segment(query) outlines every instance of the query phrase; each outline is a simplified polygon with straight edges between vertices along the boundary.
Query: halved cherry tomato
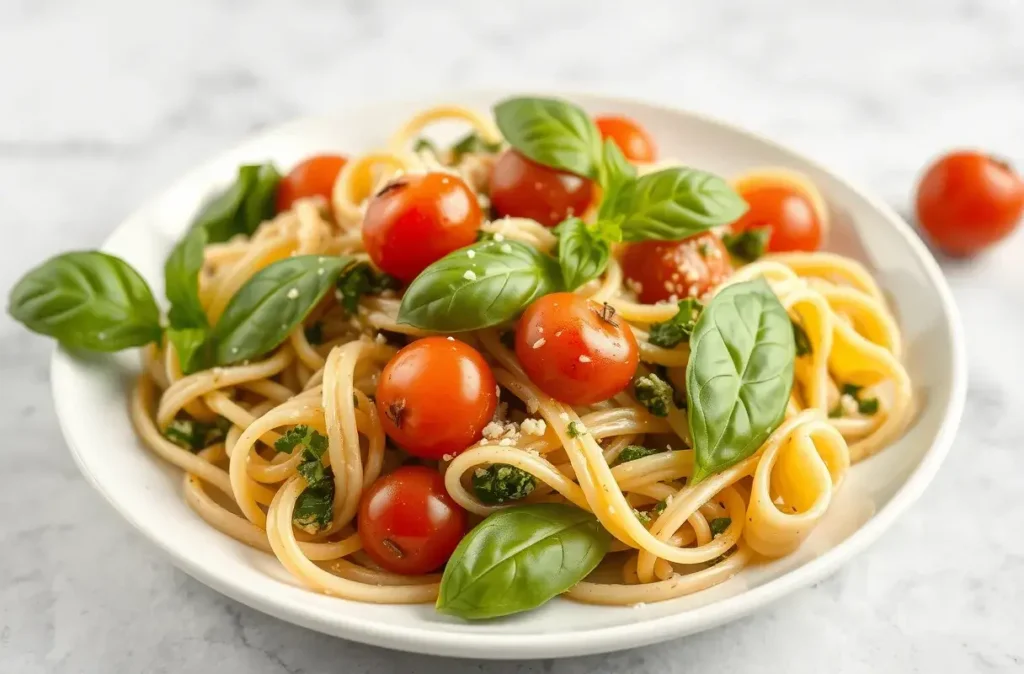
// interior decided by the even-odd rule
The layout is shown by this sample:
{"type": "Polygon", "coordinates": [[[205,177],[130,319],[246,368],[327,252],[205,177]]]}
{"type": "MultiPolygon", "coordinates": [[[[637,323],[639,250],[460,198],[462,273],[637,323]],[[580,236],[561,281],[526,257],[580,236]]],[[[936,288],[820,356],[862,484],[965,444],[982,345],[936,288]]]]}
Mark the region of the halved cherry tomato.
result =
{"type": "Polygon", "coordinates": [[[376,392],[376,404],[385,433],[408,453],[427,459],[440,459],[447,455],[455,455],[480,439],[483,429],[491,420],[497,404],[496,381],[490,368],[479,352],[463,342],[443,337],[429,337],[416,341],[400,350],[383,369],[376,392]]]}
{"type": "Polygon", "coordinates": [[[592,181],[570,173],[562,172],[532,161],[513,149],[508,149],[499,156],[491,171],[490,190],[491,203],[499,215],[530,218],[548,227],[553,227],[572,215],[581,215],[586,211],[592,200],[594,188],[592,181]]]}
{"type": "Polygon", "coordinates": [[[628,161],[651,162],[655,161],[657,154],[656,148],[652,138],[645,129],[632,119],[624,116],[607,115],[596,117],[595,122],[603,138],[612,140],[619,148],[628,161]]]}
{"type": "Polygon", "coordinates": [[[447,561],[466,532],[466,514],[447,493],[443,477],[435,470],[421,466],[406,466],[376,480],[362,496],[358,519],[358,532],[364,550],[375,562],[388,571],[408,575],[426,574],[437,569],[447,561]]]}
{"type": "Polygon", "coordinates": [[[647,241],[629,244],[622,255],[621,261],[627,287],[635,291],[641,302],[651,304],[659,302],[680,300],[690,297],[700,297],[724,280],[731,271],[728,253],[718,236],[708,231],[680,241],[647,241]]]}
{"type": "Polygon", "coordinates": [[[320,196],[329,201],[336,178],[347,161],[345,157],[339,155],[326,154],[312,156],[298,164],[280,181],[277,193],[277,212],[289,210],[297,199],[320,196]]]}
{"type": "Polygon", "coordinates": [[[1009,165],[979,152],[962,151],[947,154],[930,166],[918,185],[916,204],[917,216],[921,226],[938,247],[950,255],[959,256],[971,255],[997,242],[1012,232],[1024,213],[1024,179],[1017,175],[1009,165]]]}
{"type": "Polygon", "coordinates": [[[476,195],[459,176],[439,172],[422,175],[405,175],[390,182],[370,201],[364,219],[362,230],[364,244],[373,262],[382,270],[406,282],[410,282],[428,266],[446,255],[475,241],[483,216],[476,195]]]}
{"type": "Polygon", "coordinates": [[[526,310],[520,320],[516,331],[515,352],[524,370],[534,384],[549,396],[572,405],[586,405],[606,400],[625,389],[630,383],[638,365],[638,347],[629,325],[616,316],[610,305],[600,305],[573,293],[554,293],[535,300],[526,310]]]}
{"type": "Polygon", "coordinates": [[[823,226],[813,201],[801,190],[783,181],[753,180],[739,187],[739,193],[748,203],[749,209],[742,217],[730,226],[734,233],[757,227],[767,227],[771,229],[767,248],[768,252],[815,251],[820,247],[823,239],[823,226]]]}

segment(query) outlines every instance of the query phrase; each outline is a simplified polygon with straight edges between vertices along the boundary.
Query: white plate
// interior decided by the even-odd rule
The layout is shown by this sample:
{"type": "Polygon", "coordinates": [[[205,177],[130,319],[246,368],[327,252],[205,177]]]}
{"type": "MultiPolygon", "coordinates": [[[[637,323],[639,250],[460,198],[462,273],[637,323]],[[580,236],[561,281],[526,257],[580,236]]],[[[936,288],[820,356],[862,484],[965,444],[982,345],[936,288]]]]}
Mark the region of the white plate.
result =
{"type": "MultiPolygon", "coordinates": [[[[496,621],[469,623],[436,614],[432,607],[359,604],[310,592],[296,585],[272,556],[250,549],[211,528],[182,501],[180,472],[157,459],[136,440],[128,419],[126,393],[138,365],[134,354],[83,360],[58,349],[51,365],[56,407],[66,439],[83,473],[124,517],[169,555],[174,563],[200,581],[241,602],[282,619],[337,636],[386,647],[440,655],[488,658],[559,657],[629,648],[685,635],[736,619],[796,589],[821,580],[872,542],[922,493],[948,451],[962,412],[966,383],[963,339],[953,300],[938,267],[908,226],[888,207],[799,155],[751,134],[693,114],[632,101],[596,96],[570,97],[592,112],[619,112],[639,120],[656,138],[662,155],[728,176],[758,165],[781,165],[805,172],[823,192],[834,214],[830,248],[865,261],[892,300],[905,337],[908,368],[921,406],[913,426],[899,442],[853,469],[823,521],[795,555],[747,569],[726,583],[697,594],[667,602],[627,608],[587,606],[559,599],[535,611],[496,621]]],[[[205,196],[232,179],[239,162],[273,160],[283,168],[314,152],[332,149],[352,154],[380,146],[391,131],[412,114],[435,101],[383,105],[300,120],[263,133],[189,174],[127,219],[102,247],[132,263],[162,296],[162,268],[165,257],[205,196]]],[[[476,93],[442,100],[486,109],[503,94],[476,93]]]]}

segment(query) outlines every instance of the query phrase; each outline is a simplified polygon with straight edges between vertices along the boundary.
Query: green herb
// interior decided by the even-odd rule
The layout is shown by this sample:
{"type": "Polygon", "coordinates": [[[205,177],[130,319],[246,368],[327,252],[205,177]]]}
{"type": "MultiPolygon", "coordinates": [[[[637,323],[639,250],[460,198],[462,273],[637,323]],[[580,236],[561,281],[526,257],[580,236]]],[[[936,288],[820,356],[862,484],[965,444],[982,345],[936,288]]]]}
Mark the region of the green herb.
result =
{"type": "Polygon", "coordinates": [[[325,437],[315,430],[306,425],[297,425],[282,435],[274,444],[275,451],[291,454],[295,447],[314,447],[315,458],[320,458],[327,446],[325,437]]]}
{"type": "Polygon", "coordinates": [[[130,265],[118,258],[101,252],[91,251],[67,253],[57,256],[30,271],[18,281],[9,294],[8,309],[11,316],[34,332],[56,338],[64,346],[104,352],[110,352],[143,345],[160,339],[161,331],[159,311],[147,283],[130,265]]]}
{"type": "Polygon", "coordinates": [[[504,137],[513,148],[533,161],[553,168],[596,180],[601,175],[602,151],[600,135],[590,116],[577,106],[563,100],[529,97],[507,99],[495,106],[494,111],[497,124],[504,137]]]}
{"type": "Polygon", "coordinates": [[[445,566],[436,607],[439,612],[467,619],[486,619],[521,612],[538,607],[582,580],[598,565],[608,550],[611,537],[594,516],[580,509],[564,504],[545,503],[510,507],[491,514],[462,540],[445,566]]]}
{"type": "Polygon", "coordinates": [[[327,466],[324,465],[323,457],[328,448],[328,439],[314,430],[311,433],[308,441],[305,445],[301,460],[297,468],[298,472],[306,479],[309,484],[315,484],[325,479],[327,466]]]}
{"type": "Polygon", "coordinates": [[[532,492],[537,484],[533,475],[517,467],[507,464],[494,464],[484,468],[477,468],[472,477],[472,487],[478,499],[485,504],[495,505],[524,498],[532,492]]]}
{"type": "Polygon", "coordinates": [[[203,228],[192,228],[174,248],[164,264],[165,293],[170,305],[168,316],[171,326],[178,329],[208,327],[208,320],[199,299],[199,288],[198,277],[204,261],[204,248],[207,243],[207,231],[203,228]]]}
{"type": "Polygon", "coordinates": [[[464,155],[481,153],[490,154],[498,152],[501,148],[501,142],[491,143],[484,140],[475,131],[467,134],[453,144],[450,149],[450,164],[458,164],[464,155]]]}
{"type": "Polygon", "coordinates": [[[460,332],[488,327],[514,320],[536,298],[560,289],[562,285],[559,268],[553,259],[530,246],[513,241],[477,243],[454,252],[427,267],[407,288],[400,307],[398,321],[418,328],[442,332],[460,332]]]}
{"type": "Polygon", "coordinates": [[[694,483],[737,463],[754,453],[783,419],[792,388],[795,353],[793,333],[788,315],[765,281],[758,279],[728,286],[717,294],[703,312],[691,337],[691,351],[686,371],[686,385],[688,396],[688,417],[695,453],[694,483]]]}
{"type": "Polygon", "coordinates": [[[335,488],[332,469],[327,468],[322,479],[314,483],[309,484],[297,498],[293,514],[293,522],[296,527],[312,535],[330,527],[333,515],[333,505],[335,488]]]}
{"type": "Polygon", "coordinates": [[[620,453],[616,459],[615,465],[626,463],[665,451],[661,449],[650,448],[638,445],[627,445],[620,453]]]}
{"type": "Polygon", "coordinates": [[[302,448],[302,458],[296,470],[307,480],[307,486],[297,499],[293,519],[296,526],[310,533],[315,533],[329,526],[332,516],[334,492],[333,474],[330,468],[324,465],[323,458],[328,448],[328,439],[317,431],[305,425],[298,425],[286,432],[273,444],[277,451],[291,454],[297,446],[302,448]]]}
{"type": "Polygon", "coordinates": [[[567,434],[570,438],[576,438],[583,434],[579,424],[575,421],[571,421],[567,426],[566,430],[567,434]]]}
{"type": "Polygon", "coordinates": [[[810,340],[804,328],[798,321],[791,319],[792,320],[796,356],[800,357],[812,354],[813,350],[810,340]]]}
{"type": "Polygon", "coordinates": [[[262,356],[281,344],[295,327],[301,323],[333,284],[350,260],[344,257],[329,257],[313,255],[287,257],[255,273],[232,297],[213,331],[214,359],[217,365],[227,365],[262,356]]]}
{"type": "Polygon", "coordinates": [[[721,518],[713,518],[709,524],[712,536],[715,537],[725,532],[731,524],[732,520],[728,517],[723,517],[721,518]]]}
{"type": "Polygon", "coordinates": [[[723,235],[722,241],[732,257],[741,262],[747,263],[755,261],[765,254],[771,233],[771,227],[754,227],[735,234],[728,232],[723,235]]]}
{"type": "Polygon", "coordinates": [[[311,345],[318,345],[322,344],[324,340],[323,329],[323,321],[317,321],[312,324],[305,327],[303,332],[306,339],[311,345]]]}
{"type": "Polygon", "coordinates": [[[564,288],[570,291],[599,276],[606,269],[610,257],[611,243],[622,238],[616,224],[605,221],[592,226],[577,218],[569,218],[558,225],[555,230],[558,237],[558,248],[557,252],[564,288]]]}
{"type": "Polygon", "coordinates": [[[183,372],[189,374],[208,367],[211,360],[211,345],[209,339],[209,331],[206,327],[186,328],[179,329],[171,327],[166,330],[166,336],[169,342],[173,345],[183,372]]]}
{"type": "Polygon", "coordinates": [[[634,515],[639,521],[643,526],[648,527],[652,521],[650,513],[646,511],[635,509],[632,509],[634,515]]]}
{"type": "Polygon", "coordinates": [[[678,311],[669,321],[651,324],[649,334],[649,340],[651,344],[665,348],[673,348],[683,342],[688,340],[703,309],[703,303],[693,298],[688,298],[678,302],[678,311]]]}
{"type": "Polygon", "coordinates": [[[636,168],[628,162],[616,143],[610,139],[606,139],[603,146],[603,162],[600,183],[603,190],[602,208],[599,212],[599,219],[607,219],[606,207],[614,203],[616,194],[625,185],[633,181],[636,177],[636,168]]]}
{"type": "MultiPolygon", "coordinates": [[[[870,416],[878,412],[879,402],[877,398],[861,398],[860,393],[864,387],[847,383],[842,385],[841,390],[841,396],[847,395],[853,398],[857,402],[859,414],[870,416]]],[[[843,416],[843,409],[840,398],[835,407],[829,413],[829,418],[839,418],[843,416]]]]}
{"type": "Polygon", "coordinates": [[[652,415],[660,417],[668,416],[674,393],[672,386],[656,374],[652,373],[637,378],[634,382],[634,394],[638,402],[642,404],[652,415]]]}
{"type": "Polygon", "coordinates": [[[858,399],[858,410],[862,415],[871,416],[878,412],[879,402],[877,398],[858,399]]]}
{"type": "Polygon", "coordinates": [[[414,153],[429,152],[436,157],[440,157],[440,152],[436,145],[429,139],[425,137],[420,137],[415,140],[413,147],[414,153]]]}
{"type": "Polygon", "coordinates": [[[170,441],[186,449],[195,452],[214,444],[223,441],[232,423],[223,417],[218,417],[216,421],[212,423],[199,422],[185,415],[175,417],[164,430],[163,435],[170,441]]]}
{"type": "Polygon", "coordinates": [[[854,384],[846,383],[841,386],[841,395],[848,395],[853,398],[857,399],[863,387],[854,384]]]}
{"type": "Polygon", "coordinates": [[[396,290],[402,285],[397,278],[379,271],[366,262],[358,262],[345,270],[339,277],[337,283],[337,288],[341,296],[340,302],[343,308],[351,315],[356,314],[360,299],[365,295],[376,295],[388,290],[396,290]]]}
{"type": "Polygon", "coordinates": [[[244,165],[240,167],[235,182],[205,205],[191,227],[205,230],[209,244],[226,241],[237,235],[251,235],[261,223],[273,217],[275,210],[275,195],[281,176],[273,165],[268,163],[260,165],[244,165]]]}
{"type": "Polygon", "coordinates": [[[651,510],[652,513],[659,515],[664,512],[668,505],[667,501],[663,499],[654,505],[654,506],[651,510]]]}

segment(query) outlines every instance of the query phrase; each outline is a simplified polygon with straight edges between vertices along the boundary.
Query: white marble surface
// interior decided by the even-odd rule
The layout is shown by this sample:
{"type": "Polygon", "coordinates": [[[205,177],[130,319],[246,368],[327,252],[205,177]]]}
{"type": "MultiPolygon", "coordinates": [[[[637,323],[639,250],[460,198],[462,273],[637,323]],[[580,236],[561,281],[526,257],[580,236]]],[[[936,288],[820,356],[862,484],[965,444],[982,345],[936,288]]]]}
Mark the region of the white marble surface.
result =
{"type": "MultiPolygon", "coordinates": [[[[562,86],[641,96],[715,114],[784,140],[864,184],[904,211],[916,173],[930,155],[952,145],[980,145],[1024,164],[1024,6],[1021,0],[713,2],[337,2],[173,2],[5,0],[0,4],[0,223],[6,244],[0,248],[0,287],[4,292],[27,267],[62,249],[95,246],[138,203],[190,166],[258,128],[327,107],[477,85],[562,86]]],[[[286,624],[229,601],[176,570],[91,490],[74,467],[58,431],[47,384],[49,345],[0,316],[0,673],[57,673],[216,672],[223,674],[343,672],[841,672],[1024,671],[1024,413],[1024,355],[1024,233],[973,264],[944,264],[964,317],[969,344],[970,388],[967,411],[952,454],[927,494],[871,549],[832,578],[747,619],[691,638],[619,654],[561,661],[486,664],[399,654],[336,640],[286,624]]]]}

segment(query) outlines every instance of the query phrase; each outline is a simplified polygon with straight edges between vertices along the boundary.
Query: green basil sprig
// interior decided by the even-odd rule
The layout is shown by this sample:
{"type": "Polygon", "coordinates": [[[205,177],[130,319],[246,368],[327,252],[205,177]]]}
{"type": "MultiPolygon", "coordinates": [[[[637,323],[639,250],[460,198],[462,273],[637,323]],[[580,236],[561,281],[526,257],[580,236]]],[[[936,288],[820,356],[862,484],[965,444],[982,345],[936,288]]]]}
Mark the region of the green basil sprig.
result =
{"type": "Polygon", "coordinates": [[[227,365],[264,355],[283,342],[288,335],[309,313],[335,283],[342,270],[351,262],[351,258],[305,255],[287,258],[276,262],[255,273],[232,297],[212,332],[214,361],[219,365],[227,365]]]}
{"type": "Polygon", "coordinates": [[[599,276],[607,267],[611,252],[611,243],[622,238],[616,224],[608,221],[600,221],[592,227],[579,218],[569,218],[557,226],[558,242],[557,253],[565,290],[574,290],[585,283],[599,276]]]}
{"type": "Polygon", "coordinates": [[[576,584],[595,568],[607,552],[611,537],[594,516],[580,509],[565,504],[536,504],[506,508],[490,515],[462,540],[445,567],[436,606],[439,612],[467,619],[484,619],[507,615],[536,608],[576,584]]]}
{"type": "Polygon", "coordinates": [[[104,352],[112,352],[160,340],[161,330],[159,312],[151,291],[144,279],[129,265],[119,258],[97,251],[67,253],[53,258],[30,271],[10,291],[8,310],[12,317],[33,331],[55,338],[65,346],[104,352]]]}
{"type": "Polygon", "coordinates": [[[795,351],[792,325],[786,312],[763,278],[728,286],[717,294],[700,315],[690,341],[691,352],[686,371],[689,422],[695,453],[694,483],[735,464],[753,454],[783,420],[793,382],[795,351]]]}
{"type": "Polygon", "coordinates": [[[596,180],[601,175],[602,151],[600,135],[593,121],[581,108],[563,100],[534,97],[519,97],[505,100],[494,107],[495,120],[501,132],[510,145],[523,155],[536,162],[553,168],[596,180]]]}
{"type": "Polygon", "coordinates": [[[636,179],[636,169],[625,157],[616,143],[610,139],[606,139],[603,148],[603,159],[601,181],[603,192],[601,207],[599,211],[599,219],[609,219],[613,214],[609,211],[615,202],[615,198],[621,188],[636,179]]]}
{"type": "Polygon", "coordinates": [[[261,223],[274,216],[276,192],[281,176],[272,163],[257,165],[244,165],[240,167],[235,182],[220,194],[204,205],[193,224],[193,228],[201,228],[207,231],[208,242],[213,243],[223,242],[239,234],[251,235],[261,223]]]}
{"type": "Polygon", "coordinates": [[[724,245],[732,257],[742,263],[754,262],[765,254],[772,231],[768,226],[751,228],[738,233],[725,232],[722,239],[724,245]]]}
{"type": "Polygon", "coordinates": [[[493,326],[515,319],[529,303],[538,297],[561,289],[562,283],[558,266],[553,258],[519,242],[490,240],[480,242],[454,252],[427,267],[408,287],[400,305],[398,322],[433,331],[458,332],[493,326]]]}

